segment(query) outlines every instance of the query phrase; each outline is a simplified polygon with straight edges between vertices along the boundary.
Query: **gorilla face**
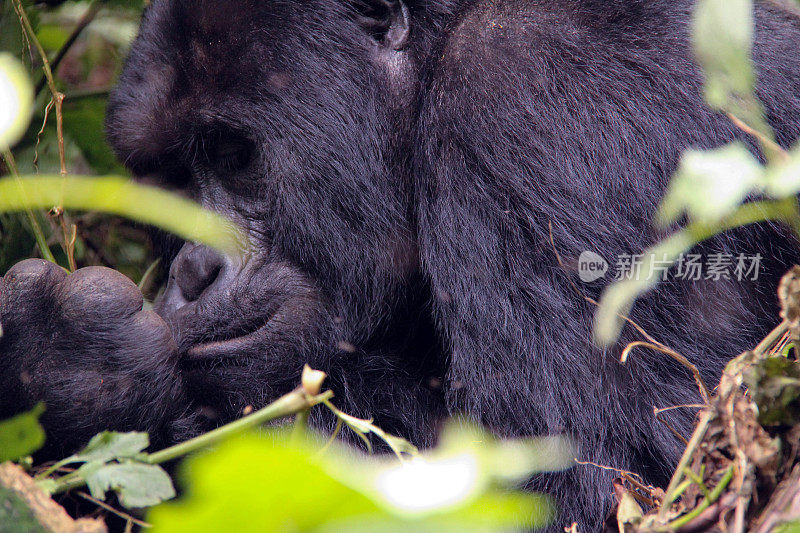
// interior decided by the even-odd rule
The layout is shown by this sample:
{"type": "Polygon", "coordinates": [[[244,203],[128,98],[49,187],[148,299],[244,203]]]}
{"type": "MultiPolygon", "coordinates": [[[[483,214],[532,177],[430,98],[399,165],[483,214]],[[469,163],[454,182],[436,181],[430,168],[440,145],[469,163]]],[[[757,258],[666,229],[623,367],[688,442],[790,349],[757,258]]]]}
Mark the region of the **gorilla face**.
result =
{"type": "Polygon", "coordinates": [[[408,309],[407,298],[417,265],[410,205],[410,186],[403,178],[401,115],[409,102],[411,64],[401,49],[408,19],[403,11],[360,12],[347,2],[311,1],[298,8],[296,2],[202,0],[157,1],[146,13],[139,35],[109,106],[108,132],[118,155],[139,180],[180,191],[206,207],[225,214],[247,231],[255,247],[243,260],[224,257],[204,247],[186,243],[171,266],[168,288],[155,308],[170,324],[200,400],[217,408],[239,410],[248,403],[266,401],[293,383],[302,364],[322,350],[349,353],[365,349],[401,308],[408,309]]]}

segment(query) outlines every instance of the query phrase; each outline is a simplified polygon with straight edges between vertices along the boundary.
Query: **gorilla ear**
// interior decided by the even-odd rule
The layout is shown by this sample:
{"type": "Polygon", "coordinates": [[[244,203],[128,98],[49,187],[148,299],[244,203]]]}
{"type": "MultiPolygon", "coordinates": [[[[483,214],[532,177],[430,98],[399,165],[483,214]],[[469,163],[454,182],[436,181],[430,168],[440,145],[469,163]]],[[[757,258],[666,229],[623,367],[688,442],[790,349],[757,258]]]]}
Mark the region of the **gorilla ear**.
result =
{"type": "Polygon", "coordinates": [[[358,14],[358,22],[381,44],[394,50],[400,50],[405,47],[410,31],[410,18],[407,6],[402,0],[355,0],[354,4],[358,14]]]}

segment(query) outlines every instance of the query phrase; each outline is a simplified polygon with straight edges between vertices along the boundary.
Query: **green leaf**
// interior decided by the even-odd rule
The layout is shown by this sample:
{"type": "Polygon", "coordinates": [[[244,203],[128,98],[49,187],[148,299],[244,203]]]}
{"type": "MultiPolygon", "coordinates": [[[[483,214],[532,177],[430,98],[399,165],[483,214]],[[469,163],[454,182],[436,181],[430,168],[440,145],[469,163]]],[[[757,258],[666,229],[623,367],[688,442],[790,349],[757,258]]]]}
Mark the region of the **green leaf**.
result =
{"type": "Polygon", "coordinates": [[[190,498],[153,509],[148,515],[148,521],[154,525],[154,531],[180,531],[207,532],[244,530],[253,531],[308,531],[327,521],[350,516],[382,514],[378,505],[362,494],[330,475],[302,448],[293,448],[277,441],[262,440],[254,436],[246,436],[224,443],[215,452],[189,458],[184,465],[184,478],[188,483],[190,498]]]}
{"type": "Polygon", "coordinates": [[[132,432],[126,433],[104,432],[94,436],[86,447],[73,457],[74,462],[96,462],[105,463],[115,459],[133,458],[149,446],[149,438],[147,433],[132,432]]]}
{"type": "Polygon", "coordinates": [[[19,459],[36,451],[42,446],[45,440],[45,433],[38,420],[44,410],[44,405],[40,403],[27,413],[23,413],[0,423],[0,462],[19,459]]]}
{"type": "Polygon", "coordinates": [[[755,95],[756,78],[755,71],[751,58],[753,29],[753,9],[752,0],[700,0],[696,6],[693,21],[692,40],[695,54],[705,74],[705,96],[708,103],[712,108],[733,114],[769,139],[774,139],[774,134],[765,120],[762,107],[755,95]]]}
{"type": "Polygon", "coordinates": [[[710,106],[723,110],[729,102],[730,95],[744,95],[752,93],[755,87],[755,74],[750,58],[751,54],[753,27],[753,8],[751,0],[700,0],[696,6],[693,22],[693,44],[696,55],[706,75],[706,96],[710,106]]]}
{"type": "Polygon", "coordinates": [[[106,492],[112,490],[117,493],[120,503],[127,508],[136,508],[149,507],[175,497],[175,491],[170,478],[162,468],[156,465],[134,462],[118,464],[110,464],[98,466],[92,463],[87,464],[80,468],[79,472],[84,476],[92,496],[101,500],[105,499],[106,492]]]}
{"type": "Polygon", "coordinates": [[[429,458],[416,458],[408,462],[358,456],[335,445],[321,456],[316,449],[293,443],[279,432],[265,438],[247,434],[226,442],[213,452],[193,457],[186,461],[183,472],[189,496],[180,501],[159,506],[148,513],[148,521],[154,524],[154,531],[191,531],[199,533],[226,530],[269,531],[360,531],[374,533],[393,531],[504,531],[541,527],[553,519],[553,512],[549,497],[500,489],[495,485],[484,453],[492,455],[496,443],[491,437],[478,443],[450,435],[447,440],[460,446],[440,450],[429,458]],[[484,452],[476,451],[484,443],[484,452]]]}
{"type": "Polygon", "coordinates": [[[493,477],[510,482],[519,482],[529,478],[533,473],[564,470],[574,466],[574,451],[571,443],[562,437],[553,436],[548,437],[498,441],[487,458],[489,469],[493,477]]]}
{"type": "Polygon", "coordinates": [[[657,221],[664,225],[677,221],[685,212],[691,220],[703,223],[716,223],[732,213],[750,194],[763,188],[764,169],[743,143],[738,142],[715,150],[705,152],[690,150],[683,155],[679,167],[672,180],[659,210],[657,221]]]}
{"type": "Polygon", "coordinates": [[[791,521],[780,524],[775,527],[774,533],[800,533],[800,520],[791,520],[791,521]]]}
{"type": "Polygon", "coordinates": [[[786,161],[778,162],[770,165],[767,169],[765,180],[766,187],[765,192],[774,198],[785,198],[800,193],[800,146],[797,146],[788,153],[789,157],[786,161]]]}
{"type": "Polygon", "coordinates": [[[16,179],[12,177],[0,180],[0,212],[17,212],[26,209],[50,209],[57,204],[67,209],[100,211],[120,215],[167,230],[188,240],[201,242],[225,252],[237,254],[247,245],[247,239],[241,230],[221,215],[204,209],[194,202],[160,189],[139,184],[120,177],[107,177],[93,178],[87,177],[33,176],[16,179]]]}
{"type": "Polygon", "coordinates": [[[70,104],[64,106],[63,117],[63,123],[64,131],[79,148],[84,157],[95,172],[102,174],[126,174],[125,169],[117,160],[106,140],[104,122],[106,107],[106,101],[102,98],[85,98],[68,103],[70,104]]]}

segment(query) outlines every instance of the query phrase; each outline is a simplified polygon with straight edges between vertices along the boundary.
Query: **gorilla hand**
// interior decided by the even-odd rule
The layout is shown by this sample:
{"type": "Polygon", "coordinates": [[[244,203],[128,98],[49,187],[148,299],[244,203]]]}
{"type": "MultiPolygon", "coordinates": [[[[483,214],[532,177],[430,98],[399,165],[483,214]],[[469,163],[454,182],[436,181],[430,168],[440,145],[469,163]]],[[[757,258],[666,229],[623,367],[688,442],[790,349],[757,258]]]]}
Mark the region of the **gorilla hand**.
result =
{"type": "Polygon", "coordinates": [[[0,322],[2,329],[0,340],[0,404],[0,418],[10,416],[42,400],[48,408],[42,418],[49,439],[44,455],[67,453],[84,444],[94,433],[104,430],[140,430],[150,432],[152,440],[173,440],[181,412],[185,408],[177,371],[177,349],[168,327],[156,313],[142,310],[143,298],[135,283],[116,271],[101,267],[83,268],[70,275],[54,264],[36,258],[17,263],[0,281],[0,322]]]}

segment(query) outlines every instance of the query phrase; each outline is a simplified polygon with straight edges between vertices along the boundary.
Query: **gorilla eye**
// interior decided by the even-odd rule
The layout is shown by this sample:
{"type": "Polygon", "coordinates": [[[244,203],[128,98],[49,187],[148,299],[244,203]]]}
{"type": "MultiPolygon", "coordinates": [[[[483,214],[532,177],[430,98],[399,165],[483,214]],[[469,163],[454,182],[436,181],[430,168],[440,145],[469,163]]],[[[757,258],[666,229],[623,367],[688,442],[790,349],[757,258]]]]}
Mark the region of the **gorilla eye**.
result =
{"type": "Polygon", "coordinates": [[[253,147],[251,143],[246,139],[238,135],[231,134],[218,137],[212,143],[211,149],[207,152],[211,166],[216,170],[222,173],[230,173],[240,171],[248,166],[252,157],[253,147]]]}

